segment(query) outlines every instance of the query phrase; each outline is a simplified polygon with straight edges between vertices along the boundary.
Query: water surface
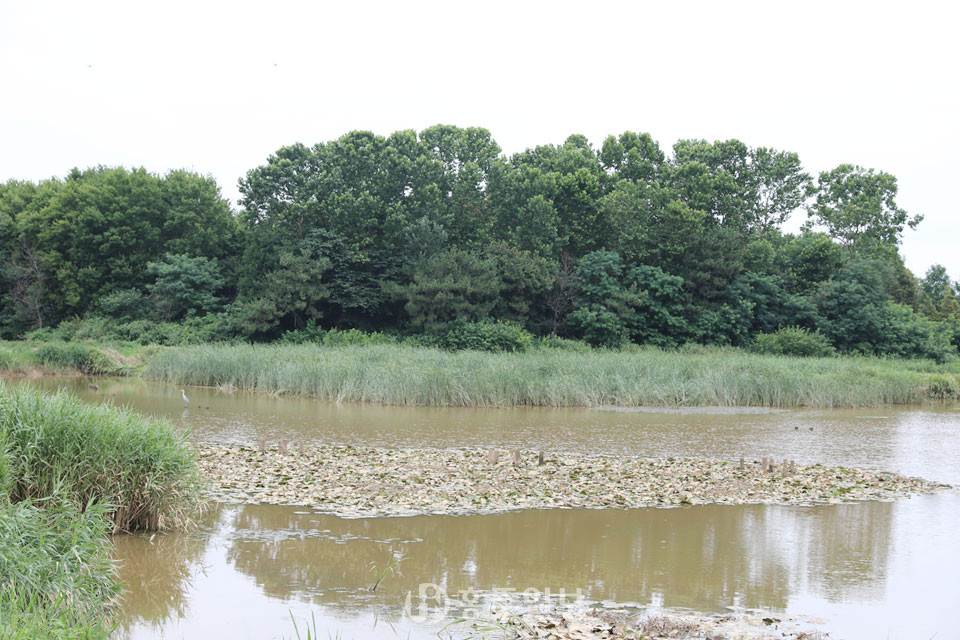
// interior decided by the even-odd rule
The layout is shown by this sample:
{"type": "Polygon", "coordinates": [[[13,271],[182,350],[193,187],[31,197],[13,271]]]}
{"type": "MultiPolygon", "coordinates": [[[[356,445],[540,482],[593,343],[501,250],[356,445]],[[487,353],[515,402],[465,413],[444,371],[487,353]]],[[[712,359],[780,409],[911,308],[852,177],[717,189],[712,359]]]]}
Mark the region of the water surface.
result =
{"type": "MultiPolygon", "coordinates": [[[[960,638],[953,611],[960,596],[960,492],[948,492],[902,500],[816,507],[706,506],[675,509],[529,511],[470,517],[439,516],[345,520],[299,508],[267,506],[220,507],[209,513],[201,529],[188,535],[120,536],[115,541],[128,587],[120,636],[127,638],[295,638],[290,616],[315,619],[323,637],[436,637],[437,626],[403,614],[403,596],[425,582],[444,586],[448,594],[489,592],[495,589],[580,590],[586,599],[647,607],[681,607],[713,612],[735,605],[819,616],[834,638],[960,638]],[[368,591],[379,570],[401,555],[400,575],[388,575],[375,593],[368,591]]],[[[768,411],[699,408],[695,410],[483,409],[405,408],[351,405],[186,387],[191,404],[185,408],[178,387],[129,379],[98,379],[99,391],[90,390],[86,379],[43,379],[26,382],[50,388],[66,386],[90,402],[112,402],[168,418],[204,441],[253,443],[260,437],[330,443],[399,446],[516,446],[652,456],[773,457],[885,469],[960,485],[960,414],[953,405],[829,411],[814,410],[768,411]]]]}

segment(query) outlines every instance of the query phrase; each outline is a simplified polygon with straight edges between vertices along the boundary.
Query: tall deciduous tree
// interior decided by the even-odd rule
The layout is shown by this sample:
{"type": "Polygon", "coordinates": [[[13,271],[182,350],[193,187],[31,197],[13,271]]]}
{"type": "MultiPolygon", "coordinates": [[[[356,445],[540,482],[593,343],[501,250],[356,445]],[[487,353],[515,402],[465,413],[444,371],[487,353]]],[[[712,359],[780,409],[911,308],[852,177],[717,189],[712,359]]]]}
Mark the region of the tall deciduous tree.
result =
{"type": "Polygon", "coordinates": [[[844,163],[833,170],[820,173],[815,203],[808,208],[809,222],[825,227],[828,233],[850,251],[856,253],[867,253],[895,249],[899,244],[905,228],[915,228],[922,219],[921,215],[910,216],[906,211],[898,206],[895,200],[898,191],[897,180],[893,175],[844,163]]]}

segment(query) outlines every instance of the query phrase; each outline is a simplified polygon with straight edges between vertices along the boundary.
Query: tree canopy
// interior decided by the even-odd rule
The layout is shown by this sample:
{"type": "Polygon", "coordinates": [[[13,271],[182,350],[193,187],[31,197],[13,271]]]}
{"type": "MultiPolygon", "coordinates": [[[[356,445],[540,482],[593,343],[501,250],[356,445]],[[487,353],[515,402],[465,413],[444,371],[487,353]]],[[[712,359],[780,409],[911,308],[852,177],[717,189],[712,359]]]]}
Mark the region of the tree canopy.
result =
{"type": "Polygon", "coordinates": [[[897,250],[903,234],[922,220],[899,207],[894,175],[844,163],[812,180],[796,153],[729,140],[682,139],[666,151],[647,133],[627,131],[606,137],[597,148],[581,134],[505,156],[487,129],[437,125],[421,131],[403,130],[386,136],[358,130],[331,141],[283,146],[240,179],[240,210],[232,211],[213,179],[178,169],[161,176],[139,169],[100,167],[72,171],[63,179],[0,183],[0,334],[10,337],[76,317],[102,316],[115,323],[205,323],[227,338],[263,340],[308,327],[385,331],[401,334],[441,332],[461,322],[507,322],[539,335],[554,334],[606,346],[634,343],[671,346],[689,342],[748,345],[756,335],[790,327],[819,332],[841,351],[901,353],[889,336],[899,334],[915,353],[929,353],[935,332],[960,324],[956,285],[940,266],[919,280],[905,268],[897,250]],[[785,233],[781,227],[791,214],[806,210],[808,221],[801,233],[785,233]]]}

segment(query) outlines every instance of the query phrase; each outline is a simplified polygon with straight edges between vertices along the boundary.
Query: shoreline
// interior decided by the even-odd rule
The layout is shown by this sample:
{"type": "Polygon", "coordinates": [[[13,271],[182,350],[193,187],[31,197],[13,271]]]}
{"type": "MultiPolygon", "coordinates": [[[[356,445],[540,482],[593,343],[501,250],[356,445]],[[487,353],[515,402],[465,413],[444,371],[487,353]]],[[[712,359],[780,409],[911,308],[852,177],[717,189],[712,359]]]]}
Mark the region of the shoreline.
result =
{"type": "Polygon", "coordinates": [[[465,515],[499,513],[521,509],[578,508],[582,509],[670,507],[715,504],[763,504],[808,506],[870,500],[888,500],[950,488],[946,485],[890,473],[819,465],[796,465],[777,460],[772,471],[763,471],[760,461],[746,461],[743,467],[725,460],[689,458],[654,459],[620,456],[592,456],[564,453],[547,455],[540,466],[537,452],[521,451],[517,463],[512,452],[501,450],[495,459],[488,449],[397,449],[322,445],[300,448],[292,444],[284,455],[276,447],[261,453],[257,448],[234,445],[198,444],[199,468],[210,486],[206,497],[217,502],[302,506],[345,518],[429,515],[465,515]]]}

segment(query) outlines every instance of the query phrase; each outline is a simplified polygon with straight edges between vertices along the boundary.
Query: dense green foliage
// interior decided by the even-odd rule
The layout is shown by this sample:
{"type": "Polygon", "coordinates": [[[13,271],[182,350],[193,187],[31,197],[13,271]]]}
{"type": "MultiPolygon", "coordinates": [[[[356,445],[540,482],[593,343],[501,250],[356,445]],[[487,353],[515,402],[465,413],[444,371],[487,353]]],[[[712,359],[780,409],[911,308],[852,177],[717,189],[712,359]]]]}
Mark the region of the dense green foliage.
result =
{"type": "Polygon", "coordinates": [[[552,335],[609,348],[633,343],[670,347],[688,343],[749,347],[757,336],[793,326],[820,332],[839,353],[952,359],[960,342],[960,310],[956,285],[939,266],[918,281],[904,266],[897,252],[902,233],[921,222],[897,205],[897,180],[890,174],[845,164],[812,179],[794,153],[730,141],[679,140],[667,153],[648,135],[629,132],[606,138],[597,149],[581,135],[505,157],[487,130],[437,125],[420,132],[402,131],[386,136],[354,131],[327,143],[285,146],[241,179],[241,210],[232,213],[213,180],[180,170],[159,177],[140,170],[99,167],[39,183],[9,182],[0,186],[0,336],[10,338],[56,326],[52,338],[190,345],[218,340],[265,341],[308,329],[377,332],[401,339],[417,334],[420,344],[472,347],[476,341],[449,338],[464,323],[490,328],[506,322],[536,336],[552,335]],[[791,214],[806,209],[809,221],[800,234],[783,233],[780,226],[791,214]]]}
{"type": "Polygon", "coordinates": [[[750,350],[763,354],[808,357],[823,357],[832,355],[834,351],[826,337],[818,332],[813,332],[801,327],[784,327],[772,333],[761,333],[755,336],[750,350]]]}
{"type": "Polygon", "coordinates": [[[454,352],[406,345],[335,346],[318,344],[230,345],[222,344],[168,348],[157,352],[147,361],[144,376],[165,381],[306,396],[341,402],[370,402],[399,405],[484,406],[623,406],[666,405],[851,407],[919,403],[932,398],[952,397],[946,382],[957,383],[960,362],[941,365],[931,361],[910,361],[860,357],[830,358],[767,356],[732,348],[692,347],[667,351],[651,347],[634,347],[624,350],[583,350],[562,340],[552,339],[528,349],[525,353],[488,353],[476,350],[454,352]]]}

